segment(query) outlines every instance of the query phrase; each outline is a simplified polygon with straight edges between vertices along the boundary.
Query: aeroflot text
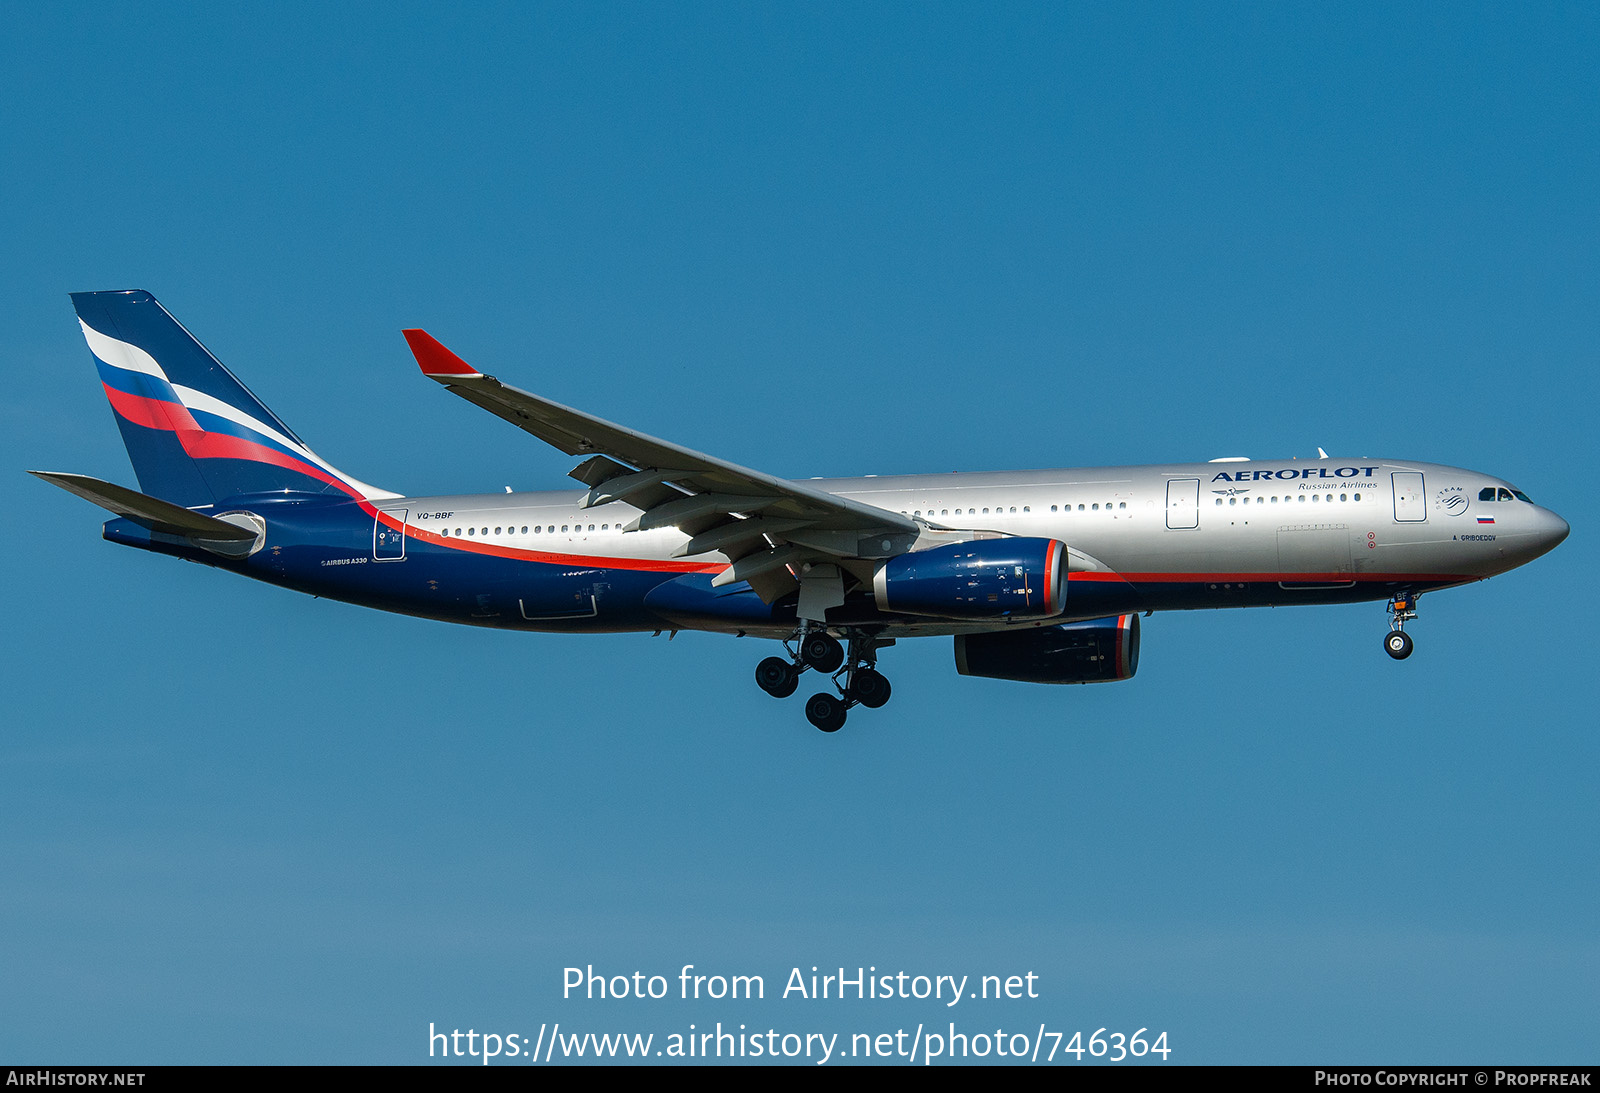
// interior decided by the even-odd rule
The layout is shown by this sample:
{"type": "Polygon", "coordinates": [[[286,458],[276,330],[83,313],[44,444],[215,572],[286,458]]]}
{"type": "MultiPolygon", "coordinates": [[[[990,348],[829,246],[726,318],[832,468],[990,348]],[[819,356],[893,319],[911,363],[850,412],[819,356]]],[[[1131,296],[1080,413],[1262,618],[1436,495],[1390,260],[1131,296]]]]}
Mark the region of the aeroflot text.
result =
{"type": "Polygon", "coordinates": [[[1379,467],[1344,467],[1336,468],[1318,467],[1242,470],[1232,474],[1224,471],[1215,475],[1211,481],[1228,481],[1237,482],[1267,480],[1320,479],[1347,479],[1359,477],[1372,478],[1379,467]]]}
{"type": "MultiPolygon", "coordinates": [[[[813,965],[808,976],[798,966],[791,969],[780,997],[785,1000],[884,999],[939,1000],[952,1007],[964,999],[1038,999],[1037,973],[974,976],[949,974],[877,973],[876,966],[823,972],[813,965]]],[[[678,972],[676,992],[666,977],[638,972],[608,976],[594,971],[593,966],[563,968],[563,998],[661,1000],[673,993],[679,999],[765,999],[765,977],[758,975],[701,974],[689,963],[678,972]]]]}

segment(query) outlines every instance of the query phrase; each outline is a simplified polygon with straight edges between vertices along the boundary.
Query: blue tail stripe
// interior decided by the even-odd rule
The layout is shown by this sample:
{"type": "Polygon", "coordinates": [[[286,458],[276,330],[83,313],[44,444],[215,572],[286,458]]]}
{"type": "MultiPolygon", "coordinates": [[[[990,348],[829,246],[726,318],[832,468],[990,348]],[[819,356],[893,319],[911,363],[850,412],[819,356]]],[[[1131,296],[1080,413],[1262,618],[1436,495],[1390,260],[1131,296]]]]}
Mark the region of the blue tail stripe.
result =
{"type": "Polygon", "coordinates": [[[294,492],[394,496],[350,480],[313,457],[297,435],[253,395],[146,291],[74,293],[72,299],[85,328],[98,374],[113,405],[124,442],[144,493],[190,507],[209,506],[243,494],[294,492]]]}
{"type": "Polygon", "coordinates": [[[244,385],[145,290],[122,290],[71,294],[79,318],[98,331],[138,346],[156,360],[172,383],[195,389],[230,405],[267,424],[295,442],[303,443],[297,435],[262,403],[244,385]]]}

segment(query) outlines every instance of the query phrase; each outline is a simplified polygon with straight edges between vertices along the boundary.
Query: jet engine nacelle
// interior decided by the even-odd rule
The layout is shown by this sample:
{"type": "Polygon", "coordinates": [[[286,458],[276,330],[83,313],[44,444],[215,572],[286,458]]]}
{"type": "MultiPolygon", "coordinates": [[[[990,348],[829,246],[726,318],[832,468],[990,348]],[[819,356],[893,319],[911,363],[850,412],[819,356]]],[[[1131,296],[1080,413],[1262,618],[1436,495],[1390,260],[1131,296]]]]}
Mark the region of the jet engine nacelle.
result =
{"type": "Polygon", "coordinates": [[[1139,615],[1127,614],[1107,618],[1022,630],[955,636],[954,646],[957,669],[963,675],[1052,684],[1078,684],[1128,679],[1136,673],[1139,647],[1139,615]]]}
{"type": "Polygon", "coordinates": [[[960,619],[1038,619],[1058,616],[1065,608],[1067,559],[1065,544],[1055,539],[1018,537],[971,541],[900,555],[880,563],[874,573],[873,589],[876,606],[885,611],[960,619]]]}

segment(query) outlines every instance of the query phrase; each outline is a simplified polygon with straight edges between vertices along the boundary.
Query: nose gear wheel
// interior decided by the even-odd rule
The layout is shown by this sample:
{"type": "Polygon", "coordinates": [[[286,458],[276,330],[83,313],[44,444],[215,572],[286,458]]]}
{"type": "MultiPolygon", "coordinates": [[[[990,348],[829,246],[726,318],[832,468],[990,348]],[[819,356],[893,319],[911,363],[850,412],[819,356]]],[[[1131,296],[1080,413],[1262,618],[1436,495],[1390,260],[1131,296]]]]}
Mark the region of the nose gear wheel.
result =
{"type": "Polygon", "coordinates": [[[1405,623],[1417,617],[1417,605],[1418,595],[1408,591],[1393,594],[1386,608],[1391,616],[1389,633],[1385,635],[1384,646],[1386,653],[1395,660],[1403,660],[1411,655],[1414,645],[1412,638],[1403,631],[1405,623]]]}

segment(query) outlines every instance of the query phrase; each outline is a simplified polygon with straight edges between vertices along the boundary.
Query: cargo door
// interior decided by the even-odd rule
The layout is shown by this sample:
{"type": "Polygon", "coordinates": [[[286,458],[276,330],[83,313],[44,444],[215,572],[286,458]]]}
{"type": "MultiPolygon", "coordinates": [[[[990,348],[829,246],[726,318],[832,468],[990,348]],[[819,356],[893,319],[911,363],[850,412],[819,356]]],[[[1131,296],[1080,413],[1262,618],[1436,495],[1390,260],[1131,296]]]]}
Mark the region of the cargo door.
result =
{"type": "Polygon", "coordinates": [[[1354,582],[1350,530],[1345,524],[1310,524],[1294,526],[1281,526],[1277,532],[1280,584],[1287,588],[1345,586],[1354,582]]]}

